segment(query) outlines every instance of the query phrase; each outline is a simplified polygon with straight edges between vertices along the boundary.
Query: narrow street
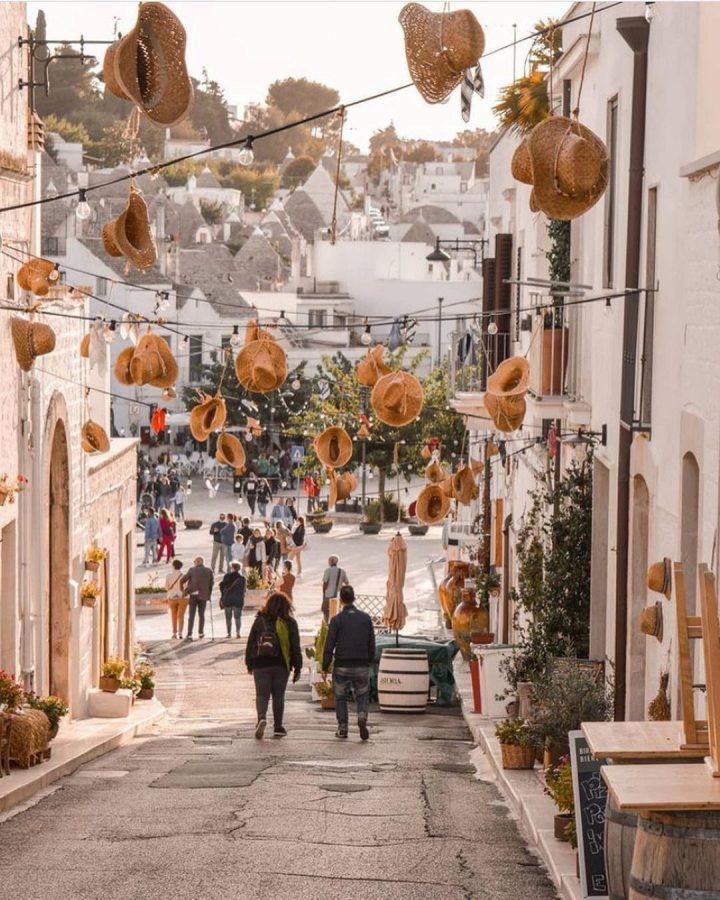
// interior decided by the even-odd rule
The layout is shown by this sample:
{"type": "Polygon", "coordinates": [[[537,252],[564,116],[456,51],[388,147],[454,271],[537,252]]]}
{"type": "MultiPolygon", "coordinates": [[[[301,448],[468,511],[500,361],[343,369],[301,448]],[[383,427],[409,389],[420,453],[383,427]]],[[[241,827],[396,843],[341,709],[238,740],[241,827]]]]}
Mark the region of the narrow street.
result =
{"type": "MultiPolygon", "coordinates": [[[[335,714],[310,703],[307,679],[288,691],[285,739],[254,739],[253,684],[243,665],[244,640],[224,640],[219,610],[215,610],[215,641],[184,643],[167,640],[167,616],[140,617],[137,630],[158,670],[158,694],[169,715],[147,735],[92,763],[52,786],[36,804],[3,820],[0,853],[4,895],[31,900],[35,898],[257,898],[263,900],[288,897],[369,898],[553,898],[556,893],[537,860],[528,851],[495,786],[475,778],[470,735],[457,708],[433,709],[425,715],[406,717],[371,711],[371,740],[362,745],[353,726],[347,743],[334,738],[335,714]]],[[[296,605],[304,643],[309,642],[317,623],[317,583],[327,554],[337,551],[352,574],[363,563],[368,585],[385,573],[387,540],[361,536],[351,526],[340,526],[333,537],[312,536],[296,605]]],[[[434,532],[423,547],[410,543],[409,579],[420,597],[430,578],[421,561],[437,549],[439,534],[434,532]]],[[[178,550],[186,558],[208,533],[181,531],[178,550]]],[[[250,629],[250,612],[243,617],[243,636],[250,629]]]]}

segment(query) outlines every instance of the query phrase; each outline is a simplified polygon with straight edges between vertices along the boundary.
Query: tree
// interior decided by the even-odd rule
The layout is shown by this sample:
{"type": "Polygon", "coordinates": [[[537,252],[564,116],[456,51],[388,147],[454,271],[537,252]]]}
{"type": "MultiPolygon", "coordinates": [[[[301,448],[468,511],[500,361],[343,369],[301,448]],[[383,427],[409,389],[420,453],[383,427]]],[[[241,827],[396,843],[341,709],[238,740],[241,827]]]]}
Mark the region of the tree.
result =
{"type": "Polygon", "coordinates": [[[316,165],[315,161],[309,156],[301,156],[291,161],[284,170],[282,178],[282,183],[284,187],[291,188],[295,187],[304,182],[315,169],[316,165]]]}
{"type": "Polygon", "coordinates": [[[222,223],[223,219],[223,207],[221,203],[217,202],[212,202],[202,199],[200,201],[200,212],[206,222],[211,225],[216,225],[222,223]]]}
{"type": "Polygon", "coordinates": [[[238,136],[230,125],[228,108],[224,93],[218,82],[208,78],[207,71],[203,71],[204,79],[202,83],[196,79],[192,79],[195,93],[190,119],[196,131],[200,133],[204,130],[212,144],[216,144],[231,141],[238,136]]]}
{"type": "Polygon", "coordinates": [[[51,132],[59,134],[66,141],[72,143],[81,143],[86,145],[90,143],[90,138],[84,125],[80,123],[70,121],[64,118],[59,118],[52,113],[46,116],[44,121],[47,132],[51,132]]]}
{"type": "Polygon", "coordinates": [[[489,153],[490,147],[496,136],[496,132],[489,132],[484,129],[477,129],[473,130],[467,129],[458,133],[452,142],[453,146],[474,148],[476,150],[475,167],[475,174],[479,179],[487,176],[489,168],[489,153]]]}
{"type": "Polygon", "coordinates": [[[301,119],[338,106],[340,102],[340,96],[337,90],[323,84],[303,78],[291,78],[275,81],[269,86],[266,102],[267,107],[273,107],[286,115],[294,114],[301,119]]]}
{"type": "Polygon", "coordinates": [[[405,152],[404,159],[410,162],[421,164],[434,161],[440,158],[440,156],[433,146],[428,141],[422,141],[415,146],[405,152]]]}
{"type": "Polygon", "coordinates": [[[85,107],[101,104],[101,96],[96,77],[93,70],[97,62],[91,57],[87,57],[81,62],[81,54],[68,44],[62,44],[51,51],[61,56],[48,65],[48,79],[50,92],[47,97],[43,89],[36,89],[35,95],[37,112],[43,117],[53,112],[58,118],[66,118],[73,121],[78,121],[80,112],[85,107]]]}
{"type": "Polygon", "coordinates": [[[113,167],[131,162],[139,156],[142,148],[138,138],[130,135],[127,130],[127,124],[123,121],[117,121],[104,129],[102,139],[97,142],[91,142],[89,146],[90,154],[103,160],[106,166],[113,167]]]}

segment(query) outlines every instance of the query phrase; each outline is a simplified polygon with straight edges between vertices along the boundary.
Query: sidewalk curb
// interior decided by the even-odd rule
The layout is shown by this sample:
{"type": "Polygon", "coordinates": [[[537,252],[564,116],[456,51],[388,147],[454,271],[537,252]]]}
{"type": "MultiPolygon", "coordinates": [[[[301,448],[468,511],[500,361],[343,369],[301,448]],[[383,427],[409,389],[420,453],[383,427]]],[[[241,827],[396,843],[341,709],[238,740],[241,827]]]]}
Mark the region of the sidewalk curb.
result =
{"type": "Polygon", "coordinates": [[[461,699],[462,714],[476,744],[483,752],[495,779],[496,785],[507,801],[530,848],[540,857],[563,900],[582,900],[580,882],[576,875],[576,854],[567,844],[554,839],[553,822],[555,810],[553,803],[545,793],[538,775],[538,770],[503,770],[501,751],[493,731],[496,720],[473,712],[472,690],[469,670],[464,662],[456,658],[454,665],[454,674],[457,692],[461,699]]]}
{"type": "Polygon", "coordinates": [[[10,776],[6,776],[0,780],[0,814],[27,800],[56,781],[74,772],[82,765],[115,749],[132,740],[144,729],[165,717],[167,710],[157,699],[133,707],[128,719],[86,719],[71,723],[61,729],[61,735],[52,745],[54,754],[49,761],[27,769],[12,768],[10,776]]]}

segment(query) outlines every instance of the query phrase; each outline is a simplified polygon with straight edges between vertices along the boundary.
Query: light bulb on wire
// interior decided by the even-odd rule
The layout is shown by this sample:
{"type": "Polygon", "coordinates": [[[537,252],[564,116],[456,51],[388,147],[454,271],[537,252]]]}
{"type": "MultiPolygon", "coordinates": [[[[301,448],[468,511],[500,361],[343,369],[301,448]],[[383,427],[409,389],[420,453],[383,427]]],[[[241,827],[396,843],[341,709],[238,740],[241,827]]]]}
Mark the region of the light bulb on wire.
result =
{"type": "Polygon", "coordinates": [[[234,347],[238,347],[242,341],[241,337],[239,333],[239,325],[233,325],[233,330],[232,334],[230,338],[230,344],[234,347]]]}
{"type": "Polygon", "coordinates": [[[244,144],[238,155],[238,163],[244,166],[252,165],[255,159],[253,149],[253,137],[249,135],[246,139],[244,144]]]}
{"type": "Polygon", "coordinates": [[[291,387],[293,391],[298,391],[301,387],[301,383],[299,379],[294,379],[291,384],[291,387]]]}
{"type": "Polygon", "coordinates": [[[372,342],[372,338],[370,325],[366,322],[365,330],[361,336],[361,343],[365,346],[369,346],[372,342]]]}
{"type": "Polygon", "coordinates": [[[489,335],[496,335],[498,332],[498,327],[496,322],[493,319],[488,325],[487,331],[489,335]]]}
{"type": "Polygon", "coordinates": [[[86,220],[91,216],[92,211],[86,197],[86,190],[80,187],[79,192],[79,199],[75,210],[76,218],[79,220],[86,220]]]}

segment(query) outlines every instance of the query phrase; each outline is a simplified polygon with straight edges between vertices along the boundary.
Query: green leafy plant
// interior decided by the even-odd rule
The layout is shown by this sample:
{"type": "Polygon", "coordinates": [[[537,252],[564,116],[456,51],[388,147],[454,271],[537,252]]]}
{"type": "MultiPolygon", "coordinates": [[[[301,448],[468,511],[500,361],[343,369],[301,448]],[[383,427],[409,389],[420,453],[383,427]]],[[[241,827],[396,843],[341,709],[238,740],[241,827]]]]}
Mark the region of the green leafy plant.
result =
{"type": "Polygon", "coordinates": [[[25,692],[23,687],[20,683],[16,681],[15,676],[3,670],[0,670],[0,707],[4,707],[8,712],[12,712],[21,706],[25,698],[25,692]]]}
{"type": "Polygon", "coordinates": [[[68,714],[69,708],[61,698],[53,695],[43,696],[39,696],[31,692],[27,696],[27,702],[30,707],[44,712],[48,719],[50,724],[51,731],[55,730],[59,725],[61,719],[68,714]]]}
{"type": "Polygon", "coordinates": [[[101,673],[102,677],[121,679],[128,666],[128,661],[125,659],[117,657],[110,657],[101,665],[101,673]]]}
{"type": "Polygon", "coordinates": [[[499,589],[501,585],[501,579],[499,573],[492,572],[482,572],[476,579],[477,604],[487,610],[489,606],[489,599],[491,591],[499,589]]]}
{"type": "Polygon", "coordinates": [[[328,680],[321,680],[314,683],[313,686],[321,698],[327,698],[333,696],[333,685],[331,680],[327,679],[328,680]]]}
{"type": "Polygon", "coordinates": [[[495,727],[495,734],[500,744],[504,744],[522,746],[530,746],[533,742],[526,723],[524,719],[520,718],[507,718],[497,723],[495,727]]]}
{"type": "Polygon", "coordinates": [[[246,582],[246,589],[251,590],[266,590],[270,588],[270,584],[262,578],[261,574],[255,567],[251,567],[245,570],[246,582]]]}
{"type": "Polygon", "coordinates": [[[578,844],[577,839],[577,829],[575,817],[573,816],[564,829],[565,836],[572,849],[577,849],[578,844]]]}
{"type": "Polygon", "coordinates": [[[382,503],[378,500],[372,500],[367,503],[363,509],[363,521],[373,524],[380,523],[382,520],[382,503]]]}
{"type": "Polygon", "coordinates": [[[140,680],[134,677],[120,678],[120,689],[131,690],[134,698],[138,694],[142,687],[140,680]]]}
{"type": "Polygon", "coordinates": [[[560,813],[568,814],[574,812],[574,798],[571,763],[568,756],[564,756],[556,766],[548,767],[545,771],[545,792],[550,796],[560,813]]]}
{"type": "Polygon", "coordinates": [[[150,664],[145,663],[137,666],[135,672],[135,678],[139,680],[140,684],[143,689],[155,689],[155,670],[150,664]]]}
{"type": "Polygon", "coordinates": [[[160,580],[159,576],[156,574],[149,574],[147,583],[145,585],[135,586],[135,594],[148,594],[165,593],[165,589],[160,580]]]}
{"type": "Polygon", "coordinates": [[[547,742],[557,747],[568,747],[568,732],[579,729],[583,721],[605,721],[611,718],[613,706],[613,693],[611,681],[598,676],[596,672],[587,667],[555,664],[546,678],[535,685],[532,693],[533,709],[529,730],[535,742],[539,744],[547,742]]]}

